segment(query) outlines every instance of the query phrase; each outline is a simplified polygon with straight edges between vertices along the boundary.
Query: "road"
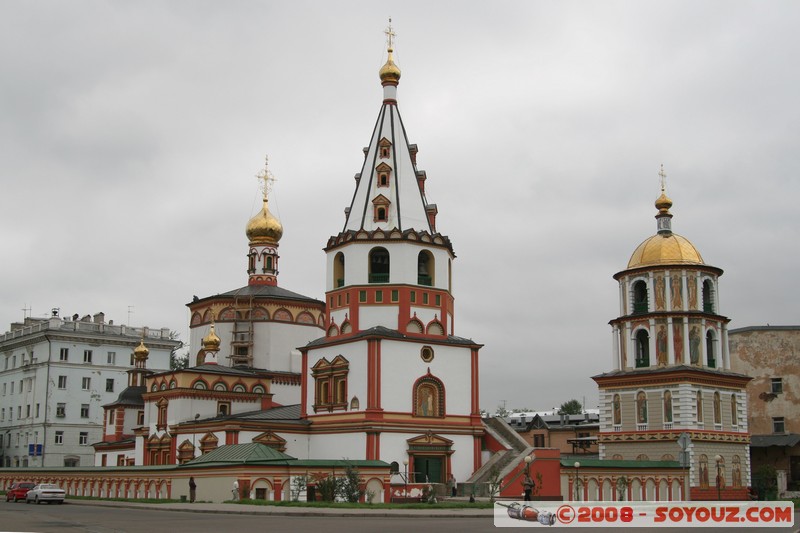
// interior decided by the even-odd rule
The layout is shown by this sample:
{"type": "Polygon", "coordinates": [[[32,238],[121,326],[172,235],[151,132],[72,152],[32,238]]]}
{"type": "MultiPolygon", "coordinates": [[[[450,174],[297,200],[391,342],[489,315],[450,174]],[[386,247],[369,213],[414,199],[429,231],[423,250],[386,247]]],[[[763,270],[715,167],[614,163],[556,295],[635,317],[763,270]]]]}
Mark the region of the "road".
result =
{"type": "MultiPolygon", "coordinates": [[[[469,518],[432,518],[428,516],[412,517],[318,516],[300,515],[286,516],[264,513],[260,515],[177,511],[154,508],[128,508],[106,507],[67,502],[63,505],[29,505],[0,501],[0,531],[122,533],[200,533],[205,531],[242,533],[263,531],[276,532],[338,532],[423,533],[431,531],[438,533],[463,533],[491,531],[495,529],[491,517],[469,518]]],[[[742,533],[799,531],[800,515],[795,512],[795,526],[780,528],[741,528],[742,533]]],[[[659,528],[660,532],[686,533],[687,528],[659,528]]],[[[605,529],[572,528],[571,531],[585,531],[600,533],[605,529]]],[[[544,528],[538,524],[520,523],[520,526],[544,528]]],[[[625,531],[647,531],[633,528],[625,531]]]]}

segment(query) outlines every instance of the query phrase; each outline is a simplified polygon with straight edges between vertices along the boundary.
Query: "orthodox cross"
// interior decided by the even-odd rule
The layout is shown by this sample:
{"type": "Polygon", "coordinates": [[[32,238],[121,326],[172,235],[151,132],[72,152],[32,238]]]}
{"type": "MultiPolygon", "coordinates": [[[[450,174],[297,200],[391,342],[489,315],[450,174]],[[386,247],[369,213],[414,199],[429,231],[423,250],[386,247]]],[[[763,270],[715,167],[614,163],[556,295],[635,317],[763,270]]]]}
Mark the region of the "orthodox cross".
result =
{"type": "Polygon", "coordinates": [[[268,169],[268,156],[265,156],[265,165],[263,170],[256,174],[256,178],[261,181],[260,186],[262,190],[264,199],[266,200],[271,189],[275,181],[277,180],[268,169]]]}
{"type": "Polygon", "coordinates": [[[393,32],[391,24],[391,18],[389,18],[389,24],[387,28],[384,32],[385,33],[387,37],[387,41],[388,49],[391,50],[393,49],[393,38],[397,35],[393,32]]]}
{"type": "Polygon", "coordinates": [[[662,164],[661,164],[659,173],[657,174],[660,176],[661,186],[661,191],[664,192],[665,190],[666,178],[667,176],[664,169],[664,165],[662,164]]]}

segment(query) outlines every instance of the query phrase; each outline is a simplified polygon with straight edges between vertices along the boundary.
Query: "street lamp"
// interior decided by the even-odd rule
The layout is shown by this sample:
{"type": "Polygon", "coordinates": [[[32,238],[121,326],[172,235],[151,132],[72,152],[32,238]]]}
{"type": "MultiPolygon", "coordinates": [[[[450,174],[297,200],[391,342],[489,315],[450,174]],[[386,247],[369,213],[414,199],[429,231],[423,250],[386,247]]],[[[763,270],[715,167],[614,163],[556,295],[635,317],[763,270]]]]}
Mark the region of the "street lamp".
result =
{"type": "Polygon", "coordinates": [[[535,454],[530,454],[524,458],[524,462],[526,465],[526,471],[525,478],[523,483],[524,493],[524,497],[525,501],[531,501],[532,491],[534,487],[534,483],[531,477],[531,467],[532,463],[536,458],[535,454]]]}
{"type": "Polygon", "coordinates": [[[721,464],[724,458],[720,455],[718,453],[715,457],[717,474],[716,477],[716,483],[718,495],[718,501],[722,500],[721,499],[721,481],[722,477],[721,470],[721,464]]]}
{"type": "Polygon", "coordinates": [[[409,463],[408,459],[404,459],[403,463],[404,465],[404,501],[407,502],[407,495],[408,475],[408,467],[409,463]]]}
{"type": "Polygon", "coordinates": [[[576,461],[574,464],[575,472],[575,501],[580,501],[578,484],[579,480],[578,472],[580,467],[580,462],[576,461]]]}

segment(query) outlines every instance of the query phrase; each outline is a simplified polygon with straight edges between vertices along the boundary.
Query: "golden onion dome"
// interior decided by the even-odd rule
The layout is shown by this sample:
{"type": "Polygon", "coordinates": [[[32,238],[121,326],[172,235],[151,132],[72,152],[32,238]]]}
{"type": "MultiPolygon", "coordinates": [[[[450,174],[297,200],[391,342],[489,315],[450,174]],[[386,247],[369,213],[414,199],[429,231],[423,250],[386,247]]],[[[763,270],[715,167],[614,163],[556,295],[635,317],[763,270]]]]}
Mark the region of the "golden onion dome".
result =
{"type": "Polygon", "coordinates": [[[672,207],[673,203],[671,199],[667,197],[663,189],[661,194],[655,203],[655,207],[659,210],[659,213],[664,214],[668,213],[669,209],[672,207]]]}
{"type": "Polygon", "coordinates": [[[215,330],[214,324],[211,324],[209,332],[202,340],[202,345],[204,350],[208,352],[215,352],[219,351],[221,343],[220,338],[216,335],[215,330]]]}
{"type": "Polygon", "coordinates": [[[640,244],[633,253],[628,263],[628,269],[661,265],[704,265],[703,260],[699,252],[689,240],[679,235],[670,232],[656,234],[640,244]]]}
{"type": "Polygon", "coordinates": [[[138,360],[146,360],[149,354],[149,350],[144,344],[143,340],[141,340],[139,345],[133,350],[134,358],[138,360]]]}
{"type": "Polygon", "coordinates": [[[388,57],[387,61],[380,70],[379,74],[382,84],[397,84],[401,76],[401,72],[398,66],[393,62],[393,48],[388,48],[388,57]]]}
{"type": "Polygon", "coordinates": [[[264,197],[262,210],[249,221],[246,228],[246,233],[250,242],[256,244],[276,244],[281,239],[283,231],[283,227],[276,217],[271,214],[268,208],[268,201],[264,197]]]}

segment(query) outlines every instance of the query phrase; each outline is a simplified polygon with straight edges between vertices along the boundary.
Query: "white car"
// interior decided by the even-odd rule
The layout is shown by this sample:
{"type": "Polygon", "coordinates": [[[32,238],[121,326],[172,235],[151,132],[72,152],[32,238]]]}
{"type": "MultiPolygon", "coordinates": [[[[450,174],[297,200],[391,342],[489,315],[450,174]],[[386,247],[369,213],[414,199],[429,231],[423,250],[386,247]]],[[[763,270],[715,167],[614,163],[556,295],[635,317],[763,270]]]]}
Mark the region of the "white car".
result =
{"type": "Polygon", "coordinates": [[[54,484],[39,484],[29,490],[25,497],[26,504],[32,501],[37,504],[41,503],[42,501],[51,502],[55,502],[59,504],[63,504],[65,497],[65,491],[56,485],[54,484]]]}

